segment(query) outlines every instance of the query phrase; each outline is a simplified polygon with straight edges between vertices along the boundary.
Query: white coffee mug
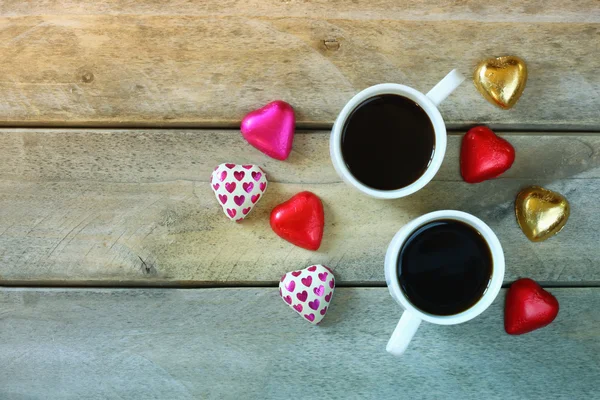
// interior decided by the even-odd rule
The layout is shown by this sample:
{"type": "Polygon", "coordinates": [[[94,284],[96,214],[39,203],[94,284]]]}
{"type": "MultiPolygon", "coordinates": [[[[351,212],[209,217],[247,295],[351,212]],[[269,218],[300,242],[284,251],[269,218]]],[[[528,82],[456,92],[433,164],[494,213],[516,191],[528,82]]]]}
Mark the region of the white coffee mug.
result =
{"type": "Polygon", "coordinates": [[[441,166],[446,150],[446,126],[437,106],[464,81],[465,77],[456,70],[452,70],[449,74],[430,90],[426,95],[410,87],[404,85],[388,83],[375,85],[364,90],[355,95],[344,107],[338,116],[333,126],[330,138],[330,154],[335,169],[342,179],[362,192],[375,198],[388,199],[400,198],[412,194],[425,186],[435,175],[441,166]],[[435,138],[435,147],[432,160],[422,176],[410,185],[394,190],[380,190],[369,187],[360,182],[352,175],[344,161],[341,148],[342,132],[347,119],[354,109],[368,99],[383,94],[396,94],[407,98],[418,104],[427,114],[434,128],[435,138]]]}
{"type": "Polygon", "coordinates": [[[387,250],[385,261],[385,272],[386,282],[391,295],[405,310],[388,343],[386,349],[391,354],[400,355],[405,351],[409,343],[416,332],[422,321],[440,325],[452,325],[462,323],[471,320],[480,314],[490,306],[500,291],[504,279],[505,269],[505,263],[503,251],[499,240],[490,228],[484,222],[472,215],[464,212],[451,210],[444,210],[426,214],[413,220],[401,228],[393,238],[387,250]],[[408,237],[420,227],[430,222],[441,219],[448,220],[456,220],[468,224],[479,232],[487,243],[492,255],[493,270],[488,286],[477,303],[466,310],[455,315],[441,316],[427,313],[415,307],[408,299],[400,287],[397,264],[399,253],[408,237]]]}

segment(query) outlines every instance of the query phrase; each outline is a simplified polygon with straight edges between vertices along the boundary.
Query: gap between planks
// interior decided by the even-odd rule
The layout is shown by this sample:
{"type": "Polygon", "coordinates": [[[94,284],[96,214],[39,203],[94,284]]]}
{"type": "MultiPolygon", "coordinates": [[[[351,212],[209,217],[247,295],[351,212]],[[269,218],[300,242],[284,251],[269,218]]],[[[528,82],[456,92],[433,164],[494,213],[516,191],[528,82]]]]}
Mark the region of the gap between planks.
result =
{"type": "MultiPolygon", "coordinates": [[[[14,281],[0,281],[0,288],[29,288],[76,289],[215,289],[238,288],[273,288],[278,287],[279,281],[244,281],[224,282],[206,281],[172,282],[148,282],[130,281],[116,282],[96,281],[92,280],[88,281],[41,281],[37,282],[16,280],[14,281]]],[[[561,288],[566,289],[589,288],[600,287],[600,282],[565,282],[537,281],[543,288],[561,288]]],[[[381,288],[386,287],[386,283],[382,281],[366,282],[341,282],[336,284],[336,288],[381,288]]],[[[501,287],[505,289],[510,287],[511,283],[504,283],[501,287]]]]}
{"type": "MultiPolygon", "coordinates": [[[[63,122],[59,124],[41,124],[37,123],[7,124],[0,123],[0,134],[4,131],[14,132],[15,130],[36,132],[41,131],[49,132],[61,130],[112,131],[124,130],[133,131],[138,130],[167,131],[171,130],[224,131],[239,130],[240,126],[239,121],[234,124],[228,122],[218,123],[167,123],[163,124],[151,123],[129,123],[125,122],[100,124],[94,123],[75,123],[63,122]]],[[[488,124],[481,122],[474,121],[468,124],[446,124],[447,134],[451,136],[459,136],[475,126],[485,126],[499,134],[510,136],[515,135],[532,135],[557,136],[571,135],[584,136],[600,136],[600,131],[591,127],[587,129],[583,127],[559,126],[555,124],[547,125],[518,125],[510,126],[494,124],[488,124]]],[[[329,134],[332,128],[332,123],[325,124],[301,122],[296,124],[296,134],[313,133],[329,134]]]]}

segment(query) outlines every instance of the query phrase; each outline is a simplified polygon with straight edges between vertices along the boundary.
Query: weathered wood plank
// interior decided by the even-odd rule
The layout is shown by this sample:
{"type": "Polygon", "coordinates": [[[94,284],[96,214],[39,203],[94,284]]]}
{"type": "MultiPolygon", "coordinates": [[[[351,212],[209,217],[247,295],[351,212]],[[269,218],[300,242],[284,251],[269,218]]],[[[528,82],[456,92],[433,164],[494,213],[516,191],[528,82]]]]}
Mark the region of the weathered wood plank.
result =
{"type": "Polygon", "coordinates": [[[278,297],[276,288],[257,289],[169,290],[95,290],[1,289],[0,294],[0,364],[0,398],[8,400],[48,398],[75,399],[197,399],[283,398],[462,399],[572,399],[594,398],[599,391],[600,357],[600,289],[551,289],[562,307],[555,322],[544,329],[518,337],[508,336],[503,329],[503,290],[498,300],[480,317],[463,325],[444,327],[423,324],[407,352],[399,359],[386,354],[385,345],[401,312],[384,288],[341,288],[337,290],[328,316],[319,327],[310,326],[291,311],[278,297]]]}
{"type": "Polygon", "coordinates": [[[476,0],[466,0],[458,3],[441,0],[434,0],[423,3],[400,0],[392,3],[388,0],[375,0],[367,3],[342,0],[331,1],[325,0],[311,0],[299,2],[290,2],[274,0],[224,0],[218,3],[213,1],[163,0],[159,6],[153,0],[126,0],[118,2],[102,1],[88,1],[82,8],[82,2],[75,0],[49,0],[26,4],[18,0],[5,0],[0,7],[0,14],[7,16],[80,15],[131,14],[148,16],[175,15],[292,17],[305,17],[318,18],[331,17],[337,19],[394,19],[437,20],[444,19],[495,22],[508,22],[512,21],[527,22],[600,22],[600,16],[596,13],[598,6],[594,0],[571,1],[549,0],[532,0],[524,4],[522,0],[488,1],[483,5],[476,0]]]}
{"type": "Polygon", "coordinates": [[[451,69],[456,67],[468,76],[479,60],[492,56],[514,54],[526,59],[531,71],[527,88],[517,107],[509,112],[499,110],[486,102],[467,81],[441,108],[450,126],[464,125],[477,121],[510,128],[599,129],[600,78],[596,71],[600,20],[597,1],[521,1],[451,2],[382,1],[357,3],[350,1],[193,1],[173,0],[168,2],[142,1],[115,2],[49,0],[32,4],[15,1],[3,2],[0,9],[1,90],[0,122],[5,125],[99,125],[136,126],[149,125],[200,126],[237,124],[246,112],[274,99],[282,98],[295,105],[300,125],[330,124],[345,102],[357,91],[379,82],[400,82],[426,92],[451,69]]]}
{"type": "Polygon", "coordinates": [[[450,136],[447,156],[439,175],[424,190],[408,198],[388,202],[367,198],[339,181],[329,161],[327,133],[298,134],[289,162],[273,161],[247,145],[236,131],[201,131],[9,130],[0,131],[0,278],[6,283],[199,285],[208,282],[274,282],[285,272],[311,263],[323,263],[334,268],[340,283],[383,282],[383,253],[395,232],[407,221],[426,212],[448,208],[468,211],[484,219],[497,233],[506,250],[508,282],[522,275],[549,282],[600,282],[597,228],[600,224],[597,201],[600,196],[600,135],[506,135],[517,149],[517,161],[502,179],[471,185],[462,182],[458,170],[459,136],[450,136]],[[224,218],[207,182],[214,165],[228,161],[263,165],[272,180],[267,194],[247,221],[237,225],[224,218]],[[315,253],[295,247],[277,237],[269,227],[268,218],[271,208],[301,190],[312,190],[324,200],[326,217],[325,237],[321,250],[315,253]],[[540,184],[565,194],[572,204],[572,215],[564,231],[544,243],[530,243],[517,227],[512,209],[517,191],[528,184],[540,184]]]}

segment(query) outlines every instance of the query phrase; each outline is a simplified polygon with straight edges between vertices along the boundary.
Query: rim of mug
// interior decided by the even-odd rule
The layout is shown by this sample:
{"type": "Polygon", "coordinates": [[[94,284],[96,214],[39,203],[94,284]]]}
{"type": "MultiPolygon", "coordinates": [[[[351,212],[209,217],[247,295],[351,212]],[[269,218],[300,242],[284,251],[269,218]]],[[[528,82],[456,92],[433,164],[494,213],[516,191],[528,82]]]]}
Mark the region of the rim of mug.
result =
{"type": "Polygon", "coordinates": [[[496,235],[488,225],[480,219],[468,213],[454,210],[442,210],[423,215],[411,221],[400,229],[391,241],[386,253],[385,262],[386,282],[393,296],[401,305],[407,311],[413,312],[423,320],[432,323],[440,325],[453,325],[468,321],[478,316],[490,306],[497,296],[503,283],[505,272],[505,262],[503,250],[499,240],[496,235]],[[399,252],[409,235],[426,223],[442,219],[451,219],[463,222],[476,229],[484,238],[492,254],[493,269],[491,278],[483,295],[473,306],[458,314],[443,316],[427,313],[415,307],[408,299],[400,287],[396,268],[399,252]]]}
{"type": "Polygon", "coordinates": [[[383,199],[392,199],[404,197],[414,193],[422,188],[431,181],[440,168],[444,158],[447,144],[446,126],[442,116],[437,107],[426,95],[408,86],[392,83],[384,83],[369,87],[356,94],[348,101],[339,114],[333,126],[330,143],[331,158],[337,171],[341,174],[343,178],[359,190],[372,197],[383,199]],[[381,190],[372,188],[359,181],[350,171],[344,161],[341,148],[341,136],[343,128],[348,117],[354,109],[368,99],[380,94],[393,94],[405,97],[417,103],[427,114],[434,128],[435,144],[433,155],[425,172],[414,182],[402,188],[393,190],[381,190]]]}

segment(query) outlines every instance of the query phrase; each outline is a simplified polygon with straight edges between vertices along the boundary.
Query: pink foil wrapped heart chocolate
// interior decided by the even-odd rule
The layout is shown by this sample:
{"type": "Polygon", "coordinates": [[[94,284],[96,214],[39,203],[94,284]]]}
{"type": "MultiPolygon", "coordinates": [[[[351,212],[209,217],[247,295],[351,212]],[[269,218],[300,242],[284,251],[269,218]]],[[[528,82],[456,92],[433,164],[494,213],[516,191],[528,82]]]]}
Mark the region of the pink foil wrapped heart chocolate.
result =
{"type": "Polygon", "coordinates": [[[244,138],[253,146],[262,152],[273,158],[280,160],[285,160],[289,156],[292,146],[295,128],[295,116],[293,108],[288,103],[279,100],[272,102],[257,110],[251,112],[244,117],[241,124],[241,131],[244,138]]]}
{"type": "Polygon", "coordinates": [[[283,300],[287,304],[305,319],[313,324],[319,324],[327,312],[331,301],[335,286],[335,279],[331,270],[323,265],[313,265],[304,269],[287,273],[281,278],[279,286],[279,293],[283,300]]]}
{"type": "Polygon", "coordinates": [[[226,216],[231,220],[240,221],[245,218],[264,195],[267,187],[267,178],[265,173],[259,166],[248,164],[241,165],[229,163],[224,163],[216,167],[211,176],[211,187],[226,216]]]}

